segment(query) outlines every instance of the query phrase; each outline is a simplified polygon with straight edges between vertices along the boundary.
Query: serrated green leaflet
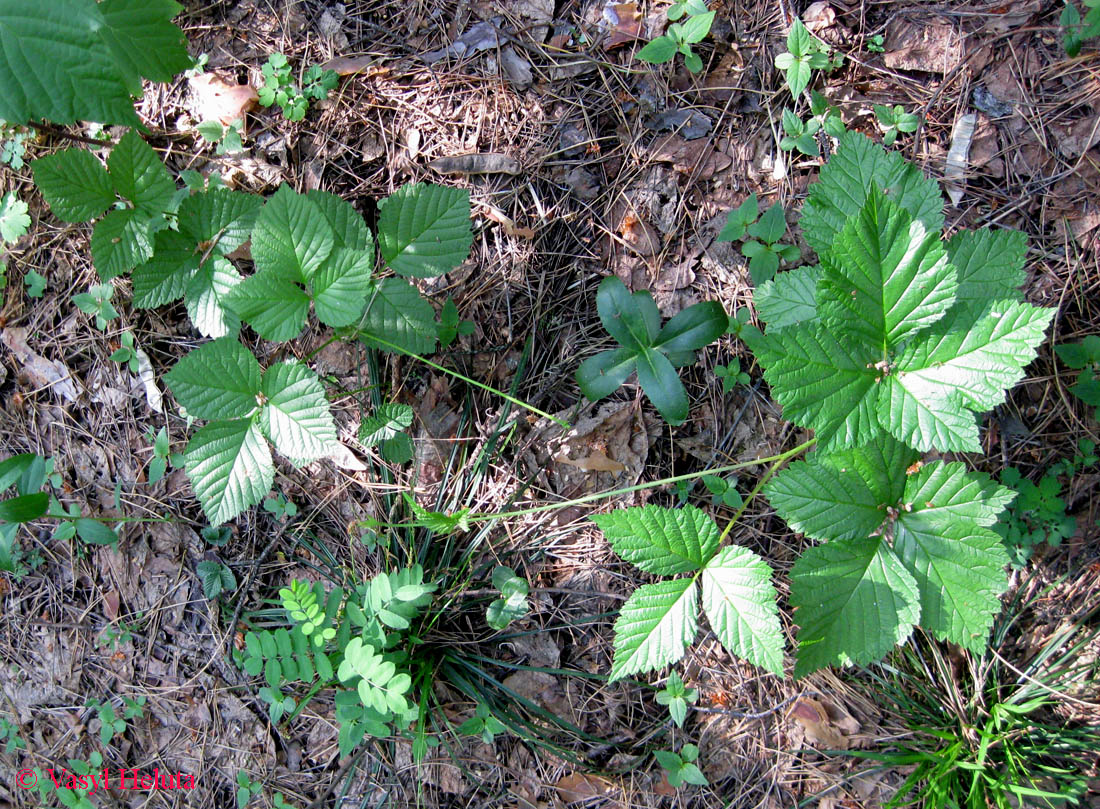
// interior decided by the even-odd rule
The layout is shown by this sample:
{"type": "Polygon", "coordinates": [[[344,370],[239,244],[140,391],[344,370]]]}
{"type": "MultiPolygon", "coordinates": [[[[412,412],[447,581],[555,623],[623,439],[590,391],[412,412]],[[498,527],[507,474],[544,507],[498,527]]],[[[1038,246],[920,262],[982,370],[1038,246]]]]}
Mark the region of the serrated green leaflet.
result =
{"type": "Polygon", "coordinates": [[[134,130],[130,130],[112,150],[108,160],[110,178],[116,192],[133,204],[134,208],[148,216],[165,213],[176,190],[175,184],[169,175],[164,165],[151,148],[134,130]]]}
{"type": "Polygon", "coordinates": [[[614,658],[609,678],[611,682],[636,673],[658,669],[680,659],[695,636],[697,629],[696,615],[698,594],[694,579],[683,578],[663,581],[638,587],[624,604],[615,623],[614,658]]]}
{"type": "Polygon", "coordinates": [[[200,256],[195,254],[192,241],[178,231],[162,230],[156,234],[154,242],[155,247],[152,259],[134,269],[132,279],[134,294],[133,303],[139,308],[155,308],[185,296],[190,280],[199,266],[200,256]]]}
{"type": "Polygon", "coordinates": [[[255,195],[234,191],[223,188],[214,188],[188,196],[181,203],[178,214],[180,232],[188,237],[194,249],[202,252],[211,251],[224,255],[231,253],[249,240],[258,214],[263,206],[263,199],[255,195]]]}
{"type": "Polygon", "coordinates": [[[322,214],[334,235],[334,248],[346,248],[371,253],[373,258],[373,240],[362,217],[350,204],[334,194],[317,190],[307,192],[307,197],[322,214]]]}
{"type": "Polygon", "coordinates": [[[141,78],[159,82],[171,82],[175,75],[191,67],[191,60],[187,52],[187,43],[182,31],[170,21],[184,9],[173,0],[102,0],[98,7],[107,24],[99,33],[110,49],[116,64],[123,73],[134,95],[140,94],[141,78]]]}
{"type": "Polygon", "coordinates": [[[336,432],[322,385],[314,373],[299,362],[293,361],[273,365],[264,372],[261,391],[266,400],[261,413],[261,427],[280,453],[298,461],[314,460],[332,452],[336,443],[336,432]]]}
{"type": "Polygon", "coordinates": [[[370,289],[370,280],[373,268],[373,253],[360,250],[341,248],[336,248],[315,273],[311,284],[314,306],[318,319],[331,327],[347,326],[357,322],[362,314],[370,289]]]}
{"type": "Polygon", "coordinates": [[[880,350],[882,359],[903,340],[940,319],[954,301],[957,285],[955,269],[948,263],[937,231],[930,232],[872,186],[866,203],[846,224],[828,251],[821,255],[823,272],[818,286],[819,314],[829,326],[880,350]]]}
{"type": "Polygon", "coordinates": [[[31,164],[35,182],[56,217],[67,222],[83,222],[99,216],[115,203],[116,195],[109,175],[98,159],[90,152],[80,149],[69,149],[37,159],[31,164]]]}
{"type": "Polygon", "coordinates": [[[371,446],[377,443],[391,439],[403,430],[411,426],[414,414],[410,406],[398,403],[385,403],[379,407],[376,413],[370,417],[363,420],[360,426],[358,437],[359,442],[364,446],[371,446]]]}
{"type": "Polygon", "coordinates": [[[954,235],[947,244],[948,257],[958,274],[957,300],[961,304],[982,308],[992,299],[1020,300],[1019,288],[1025,280],[1024,267],[1027,249],[1026,234],[1019,231],[982,229],[977,231],[962,231],[954,235]]]}
{"type": "Polygon", "coordinates": [[[713,521],[698,508],[686,506],[680,509],[633,507],[593,516],[594,521],[620,557],[647,572],[658,575],[670,575],[698,570],[713,556],[718,546],[719,531],[713,521]]]}
{"type": "Polygon", "coordinates": [[[827,666],[850,662],[868,663],[880,658],[909,635],[920,616],[919,596],[915,580],[880,537],[833,541],[807,550],[791,570],[791,604],[796,608],[795,619],[799,626],[795,676],[800,677],[827,666]]]}
{"type": "Polygon", "coordinates": [[[165,381],[179,402],[196,418],[212,420],[241,418],[251,413],[258,407],[257,396],[261,389],[261,369],[254,356],[235,339],[223,338],[208,343],[184,356],[165,377],[165,381]]]}
{"type": "MultiPolygon", "coordinates": [[[[403,279],[388,278],[375,283],[368,298],[369,303],[362,329],[362,340],[372,345],[371,337],[375,336],[416,355],[427,354],[434,350],[436,343],[435,314],[430,304],[422,298],[416,289],[403,279]]],[[[384,345],[376,344],[384,350],[391,350],[384,345]]]]}
{"type": "Polygon", "coordinates": [[[822,268],[818,265],[794,269],[777,275],[757,288],[753,299],[759,317],[771,328],[781,328],[799,323],[812,321],[817,318],[817,303],[816,298],[817,286],[822,274],[822,268]]]}
{"type": "Polygon", "coordinates": [[[861,210],[873,185],[883,190],[886,196],[923,224],[928,231],[939,231],[943,224],[943,201],[937,182],[923,176],[919,169],[906,161],[897,152],[887,152],[862,134],[850,131],[839,139],[838,149],[822,169],[819,180],[812,185],[800,221],[806,241],[820,254],[828,250],[849,219],[861,210]]]}
{"type": "Polygon", "coordinates": [[[217,338],[236,334],[240,327],[240,321],[236,314],[226,308],[231,292],[241,283],[241,278],[235,267],[223,256],[214,256],[196,269],[187,283],[185,291],[185,299],[188,315],[195,327],[207,337],[217,338]]]}
{"type": "Polygon", "coordinates": [[[272,487],[274,468],[267,444],[253,420],[238,419],[231,421],[214,421],[201,428],[192,436],[187,449],[187,475],[211,525],[216,526],[236,516],[250,506],[257,504],[272,487]]]}
{"type": "Polygon", "coordinates": [[[761,558],[745,548],[730,546],[718,551],[705,566],[700,577],[703,608],[714,631],[726,649],[750,662],[778,675],[782,675],[783,659],[783,636],[779,621],[775,590],[771,583],[771,569],[761,558]]]}
{"type": "Polygon", "coordinates": [[[381,254],[387,265],[398,274],[423,278],[436,276],[455,268],[467,258],[472,244],[469,190],[417,183],[404,186],[379,203],[378,237],[381,254]]]}
{"type": "Polygon", "coordinates": [[[107,281],[132,269],[139,264],[149,261],[153,254],[154,237],[151,233],[151,223],[147,215],[132,209],[113,210],[98,222],[93,230],[91,245],[92,258],[97,273],[102,280],[107,281]]]}
{"type": "Polygon", "coordinates": [[[265,339],[280,342],[293,339],[299,335],[306,321],[309,310],[310,298],[301,285],[290,279],[270,271],[255,273],[238,285],[228,299],[229,308],[265,339]]]}
{"type": "Polygon", "coordinates": [[[308,197],[296,193],[284,183],[265,204],[256,221],[252,234],[252,254],[258,270],[274,273],[286,280],[305,283],[309,281],[316,270],[333,249],[335,240],[332,229],[318,207],[308,197]]]}

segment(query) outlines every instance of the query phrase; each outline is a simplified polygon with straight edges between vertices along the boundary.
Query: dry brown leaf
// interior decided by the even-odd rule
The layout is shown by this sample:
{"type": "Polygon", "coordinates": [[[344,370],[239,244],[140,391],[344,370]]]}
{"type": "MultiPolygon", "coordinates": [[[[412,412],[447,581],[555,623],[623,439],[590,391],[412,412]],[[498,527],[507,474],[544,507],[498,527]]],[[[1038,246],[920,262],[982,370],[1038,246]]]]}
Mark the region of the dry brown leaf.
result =
{"type": "Polygon", "coordinates": [[[259,98],[255,90],[250,84],[231,84],[214,74],[202,74],[189,80],[195,98],[194,111],[198,121],[216,120],[227,126],[237,120],[245,121],[246,114],[254,105],[259,98]]]}
{"type": "Polygon", "coordinates": [[[594,450],[588,457],[580,459],[571,459],[560,453],[553,461],[571,465],[589,472],[611,472],[615,473],[623,471],[626,467],[622,464],[609,458],[601,450],[594,450]]]}
{"type": "Polygon", "coordinates": [[[834,725],[824,707],[820,702],[811,698],[802,698],[795,702],[789,714],[792,719],[802,727],[807,742],[816,748],[841,750],[849,748],[848,741],[845,735],[834,725]]]}
{"type": "Polygon", "coordinates": [[[601,9],[598,5],[593,7],[593,13],[600,13],[600,18],[598,24],[605,34],[606,38],[603,43],[605,49],[611,50],[641,38],[641,19],[636,2],[628,3],[607,3],[601,9]]]}
{"type": "Polygon", "coordinates": [[[896,18],[888,28],[886,40],[886,51],[882,56],[887,67],[898,70],[911,70],[947,74],[961,62],[963,37],[951,26],[940,22],[923,24],[896,18]]]}
{"type": "Polygon", "coordinates": [[[577,772],[563,777],[554,784],[561,800],[567,803],[575,803],[603,796],[609,793],[612,788],[612,784],[602,777],[577,772]]]}
{"type": "Polygon", "coordinates": [[[732,161],[728,155],[719,151],[706,139],[686,140],[676,135],[667,135],[656,139],[650,147],[650,156],[654,161],[671,163],[676,171],[685,174],[694,174],[698,180],[704,181],[710,179],[715,173],[724,169],[731,165],[732,161]]]}
{"type": "Polygon", "coordinates": [[[19,327],[10,327],[0,332],[0,340],[14,356],[21,365],[31,387],[35,389],[51,388],[56,394],[71,402],[78,398],[78,392],[72,381],[72,374],[66,366],[59,361],[50,361],[30,349],[26,342],[27,329],[19,327]]]}
{"type": "Polygon", "coordinates": [[[429,162],[428,166],[439,173],[446,174],[474,175],[479,174],[500,174],[519,175],[522,170],[518,161],[504,154],[492,153],[472,153],[460,155],[439,157],[429,162]]]}

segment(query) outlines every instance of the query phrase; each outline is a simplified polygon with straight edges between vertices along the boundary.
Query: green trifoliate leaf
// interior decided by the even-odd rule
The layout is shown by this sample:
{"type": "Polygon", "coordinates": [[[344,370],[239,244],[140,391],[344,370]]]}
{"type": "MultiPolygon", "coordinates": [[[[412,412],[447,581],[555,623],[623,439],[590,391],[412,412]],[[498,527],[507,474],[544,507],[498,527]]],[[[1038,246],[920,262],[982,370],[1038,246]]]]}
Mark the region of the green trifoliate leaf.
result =
{"type": "Polygon", "coordinates": [[[140,308],[155,308],[185,296],[190,280],[198,267],[201,256],[195,254],[192,241],[178,231],[162,230],[155,235],[153,256],[149,261],[135,268],[132,275],[134,305],[140,308]]]}
{"type": "Polygon", "coordinates": [[[184,9],[173,0],[103,0],[98,6],[107,24],[99,33],[112,53],[115,62],[125,75],[132,91],[136,85],[136,94],[140,94],[140,78],[158,82],[171,82],[175,76],[191,67],[192,61],[187,50],[187,42],[182,31],[170,21],[184,9]]]}
{"type": "Polygon", "coordinates": [[[637,59],[653,64],[662,64],[672,59],[678,51],[678,44],[675,39],[667,35],[662,35],[657,37],[642,48],[635,55],[637,59]]]}
{"type": "Polygon", "coordinates": [[[195,433],[187,447],[187,475],[208,519],[214,527],[234,518],[247,508],[259,503],[270,490],[274,475],[274,468],[268,447],[256,424],[251,419],[238,419],[230,421],[213,421],[195,433]]]}
{"type": "Polygon", "coordinates": [[[975,231],[962,231],[954,235],[947,244],[948,257],[958,274],[959,286],[956,297],[960,304],[979,309],[984,308],[990,299],[1021,300],[1020,289],[1025,279],[1024,267],[1027,249],[1026,234],[1019,231],[982,229],[975,231]]]}
{"type": "Polygon", "coordinates": [[[808,549],[791,570],[791,603],[796,608],[795,619],[800,626],[795,676],[800,677],[827,666],[851,662],[867,663],[878,659],[908,637],[920,616],[919,592],[914,578],[880,537],[834,541],[808,549]]]}
{"type": "Polygon", "coordinates": [[[895,552],[914,578],[920,591],[921,625],[943,640],[948,640],[975,651],[982,649],[994,618],[1001,606],[1000,597],[1008,585],[1005,569],[1010,561],[1003,543],[994,531],[965,524],[953,524],[933,532],[909,530],[915,515],[905,514],[898,520],[895,539],[895,552]]]}
{"type": "Polygon", "coordinates": [[[307,367],[295,360],[272,365],[263,375],[261,390],[266,402],[261,413],[261,426],[280,453],[296,461],[311,461],[331,453],[337,445],[335,428],[323,387],[315,374],[307,367]]]}
{"type": "MultiPolygon", "coordinates": [[[[435,313],[431,306],[412,285],[402,279],[388,278],[374,284],[368,299],[368,307],[362,332],[363,340],[371,345],[373,336],[395,345],[415,355],[423,355],[434,351],[436,342],[435,313]]],[[[386,351],[394,350],[381,343],[374,343],[386,351]]]]}
{"type": "Polygon", "coordinates": [[[615,623],[614,656],[609,682],[641,672],[655,670],[679,660],[695,636],[697,629],[697,587],[691,577],[664,581],[639,587],[624,604],[615,623]]]}
{"type": "Polygon", "coordinates": [[[227,255],[243,245],[249,239],[257,217],[263,205],[263,199],[256,195],[233,191],[219,187],[194,194],[184,199],[179,208],[179,225],[181,233],[186,234],[200,257],[208,251],[216,254],[227,255]]]}
{"type": "Polygon", "coordinates": [[[182,406],[194,417],[211,420],[240,418],[251,414],[258,406],[257,397],[261,389],[261,369],[254,356],[235,339],[223,338],[206,344],[184,356],[165,376],[165,381],[182,406]]]}
{"type": "Polygon", "coordinates": [[[718,552],[706,565],[701,574],[701,587],[703,608],[716,635],[728,651],[778,675],[782,675],[783,637],[779,621],[775,590],[771,583],[771,568],[758,556],[747,549],[735,546],[727,546],[718,552]]]}
{"type": "Polygon", "coordinates": [[[98,159],[89,151],[72,148],[36,160],[31,164],[35,182],[56,217],[67,222],[84,222],[101,215],[116,202],[116,195],[108,173],[98,159]]]}
{"type": "Polygon", "coordinates": [[[154,238],[151,232],[151,222],[147,214],[132,209],[112,210],[96,224],[92,233],[91,248],[94,266],[100,278],[105,281],[109,280],[128,271],[152,259],[154,238]]]}
{"type": "Polygon", "coordinates": [[[806,240],[819,255],[828,250],[849,219],[862,209],[873,184],[884,191],[886,197],[907,211],[930,231],[939,231],[943,225],[943,201],[937,182],[924,177],[918,167],[906,161],[897,152],[888,152],[860,133],[848,132],[839,139],[838,149],[822,169],[819,181],[813,184],[803,210],[800,222],[806,240]]]}
{"type": "Polygon", "coordinates": [[[311,199],[294,191],[284,183],[266,203],[257,218],[252,234],[252,255],[259,271],[269,271],[291,281],[307,283],[316,270],[333,249],[335,241],[334,234],[325,217],[311,199]]]}
{"type": "Polygon", "coordinates": [[[130,130],[113,149],[108,159],[108,167],[112,184],[117,193],[131,202],[136,210],[150,217],[167,211],[177,187],[163,164],[152,149],[134,130],[130,130]]]}
{"type": "Polygon", "coordinates": [[[239,284],[228,298],[228,305],[241,319],[250,324],[258,334],[268,340],[280,342],[293,339],[299,335],[308,317],[310,299],[300,284],[289,278],[269,270],[256,273],[239,284]]]}
{"type": "Polygon", "coordinates": [[[754,293],[754,302],[758,315],[767,325],[769,329],[777,329],[800,323],[810,322],[817,318],[816,290],[823,271],[819,265],[796,268],[777,275],[771,280],[759,286],[754,293]]]}
{"type": "Polygon", "coordinates": [[[708,563],[717,550],[720,532],[710,517],[693,506],[671,509],[654,506],[644,506],[623,509],[591,517],[619,556],[644,571],[658,575],[670,575],[698,570],[708,563]]]}
{"type": "Polygon", "coordinates": [[[104,31],[109,27],[101,5],[89,0],[52,0],[46,3],[29,3],[24,0],[0,0],[0,40],[12,46],[5,48],[5,58],[0,66],[0,118],[12,124],[22,124],[32,120],[45,119],[61,124],[72,124],[80,119],[114,124],[140,125],[127,89],[127,79],[104,39],[104,31]]]}
{"type": "Polygon", "coordinates": [[[1023,378],[1023,369],[1033,358],[1055,311],[1013,301],[1001,301],[987,305],[985,312],[967,331],[957,327],[960,323],[969,326],[973,318],[965,309],[957,309],[910,343],[898,357],[880,406],[880,417],[896,437],[920,449],[975,451],[980,449],[973,415],[967,410],[989,410],[1004,401],[1005,390],[1023,378]]]}
{"type": "Polygon", "coordinates": [[[373,267],[373,253],[336,247],[315,273],[311,284],[315,310],[319,321],[333,327],[347,326],[358,321],[362,314],[370,289],[370,280],[373,267]]]}
{"type": "Polygon", "coordinates": [[[240,284],[241,278],[234,266],[225,257],[215,256],[199,267],[188,282],[185,296],[188,315],[194,325],[204,336],[215,338],[236,334],[240,327],[240,319],[226,305],[235,287],[240,284]]]}
{"type": "Polygon", "coordinates": [[[473,238],[470,222],[470,196],[468,190],[421,183],[404,185],[379,204],[378,237],[382,258],[392,270],[401,275],[424,278],[437,276],[457,267],[468,257],[473,238]]]}
{"type": "Polygon", "coordinates": [[[307,198],[316,205],[333,231],[335,248],[344,248],[373,253],[374,242],[361,215],[347,202],[336,195],[318,190],[312,190],[307,193],[307,198]]]}
{"type": "Polygon", "coordinates": [[[367,447],[392,438],[412,424],[414,413],[410,406],[398,403],[385,403],[378,408],[374,415],[362,421],[358,435],[358,440],[363,446],[367,447]]]}
{"type": "Polygon", "coordinates": [[[822,259],[823,274],[819,286],[819,315],[833,327],[886,353],[905,339],[940,319],[954,301],[957,284],[955,270],[948,262],[937,232],[928,232],[923,225],[872,186],[866,204],[849,220],[822,259]]]}

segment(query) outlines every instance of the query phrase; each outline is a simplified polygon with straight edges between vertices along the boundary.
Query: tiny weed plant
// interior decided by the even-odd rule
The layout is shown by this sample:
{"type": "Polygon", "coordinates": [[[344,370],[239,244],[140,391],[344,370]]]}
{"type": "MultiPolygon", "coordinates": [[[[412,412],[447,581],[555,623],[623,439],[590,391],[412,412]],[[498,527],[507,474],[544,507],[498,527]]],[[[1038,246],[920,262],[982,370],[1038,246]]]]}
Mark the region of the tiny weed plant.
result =
{"type": "Polygon", "coordinates": [[[224,126],[220,121],[214,120],[202,122],[195,128],[199,135],[207,142],[215,145],[216,155],[230,155],[242,152],[244,148],[242,138],[243,122],[240,118],[231,122],[228,126],[224,126]]]}
{"type": "Polygon", "coordinates": [[[705,0],[682,0],[670,6],[667,13],[670,24],[665,34],[657,37],[636,53],[637,59],[654,64],[661,64],[670,62],[678,52],[684,56],[685,66],[693,73],[698,73],[702,68],[702,58],[691,49],[691,45],[702,41],[710,31],[716,12],[708,9],[705,0]]]}
{"type": "Polygon", "coordinates": [[[110,301],[114,293],[114,288],[109,284],[97,284],[89,288],[88,292],[75,295],[72,300],[79,310],[94,317],[97,330],[104,330],[110,321],[118,318],[119,314],[110,301]]]}
{"type": "Polygon", "coordinates": [[[759,204],[756,194],[752,193],[735,209],[731,209],[727,216],[727,221],[718,236],[718,241],[738,241],[746,237],[748,231],[748,227],[756,221],[759,215],[759,204]]]}
{"type": "Polygon", "coordinates": [[[247,772],[241,770],[237,772],[236,781],[237,786],[236,797],[237,809],[245,809],[256,795],[258,795],[262,789],[262,783],[258,781],[254,781],[250,779],[247,772]]]}
{"type": "Polygon", "coordinates": [[[1094,418],[1100,421],[1100,336],[1090,335],[1076,343],[1065,343],[1055,346],[1055,351],[1062,362],[1071,369],[1079,370],[1076,380],[1069,388],[1070,393],[1091,407],[1095,407],[1094,418]]]}
{"type": "Polygon", "coordinates": [[[630,293],[618,278],[608,275],[600,284],[596,301],[601,322],[620,347],[586,359],[579,367],[576,378],[582,393],[592,401],[604,398],[618,389],[636,369],[643,392],[669,424],[680,424],[687,418],[689,406],[687,393],[675,369],[695,361],[695,351],[718,339],[725,331],[729,318],[717,302],[700,302],[684,309],[662,327],[659,312],[649,291],[630,293]]]}
{"type": "Polygon", "coordinates": [[[801,21],[796,18],[792,24],[786,41],[787,51],[775,57],[775,67],[784,73],[785,81],[793,97],[798,99],[810,83],[812,70],[829,68],[830,63],[826,46],[810,34],[801,21]]]}
{"type": "Polygon", "coordinates": [[[0,165],[7,165],[17,171],[25,167],[24,159],[26,152],[25,142],[32,137],[31,133],[21,127],[10,127],[0,120],[0,165]]]}
{"type": "Polygon", "coordinates": [[[501,593],[501,597],[494,600],[487,609],[486,620],[490,627],[499,631],[504,629],[514,621],[524,616],[529,610],[527,599],[529,588],[527,581],[516,574],[513,569],[505,566],[497,566],[492,573],[493,586],[501,593]]]}
{"type": "Polygon", "coordinates": [[[285,521],[296,516],[298,512],[297,506],[292,502],[282,493],[277,493],[273,496],[266,497],[263,503],[263,509],[272,515],[277,520],[281,522],[285,521]]]}
{"type": "Polygon", "coordinates": [[[134,338],[132,332],[128,331],[121,332],[119,347],[113,351],[109,358],[111,361],[128,367],[131,373],[138,374],[140,367],[134,338]]]}
{"type": "Polygon", "coordinates": [[[787,227],[784,209],[780,203],[776,203],[763,214],[758,221],[748,226],[747,232],[752,238],[746,240],[741,247],[742,255],[749,259],[749,272],[755,286],[759,286],[773,278],[779,268],[781,261],[792,262],[797,261],[801,254],[797,246],[778,242],[786,235],[787,227]]]}
{"type": "Polygon", "coordinates": [[[335,71],[322,69],[320,65],[312,65],[303,73],[301,89],[295,82],[292,69],[285,55],[278,53],[273,53],[262,67],[264,85],[258,89],[259,104],[268,107],[278,105],[287,121],[303,121],[311,100],[317,101],[326,99],[330,91],[338,85],[339,77],[335,71]]]}
{"type": "Polygon", "coordinates": [[[725,478],[714,475],[704,475],[701,480],[711,496],[711,504],[738,510],[743,504],[743,498],[737,488],[738,479],[734,477],[725,478]]]}
{"type": "Polygon", "coordinates": [[[378,446],[384,459],[392,463],[404,463],[411,459],[413,450],[411,439],[406,431],[413,423],[414,411],[409,405],[398,403],[385,403],[378,407],[374,414],[361,422],[358,437],[359,443],[366,448],[378,446]]]}
{"type": "Polygon", "coordinates": [[[11,755],[17,751],[26,749],[26,743],[19,734],[19,727],[5,719],[0,717],[0,738],[3,742],[5,755],[11,755]]]}
{"type": "Polygon", "coordinates": [[[682,728],[687,715],[688,706],[695,703],[699,697],[697,689],[686,688],[679,673],[673,670],[669,675],[664,689],[656,693],[656,700],[658,704],[666,706],[670,716],[677,726],[682,728]]]}
{"type": "Polygon", "coordinates": [[[882,34],[877,34],[868,38],[865,42],[865,46],[868,52],[880,54],[885,52],[884,35],[882,34]]]}
{"type": "Polygon", "coordinates": [[[90,700],[85,703],[86,707],[92,708],[96,711],[100,724],[99,738],[104,745],[109,745],[114,737],[125,733],[126,727],[126,721],[116,715],[113,704],[108,700],[100,701],[90,700]]]}
{"type": "Polygon", "coordinates": [[[749,375],[740,369],[740,362],[737,358],[733,358],[728,365],[716,365],[714,371],[716,377],[722,380],[723,393],[728,393],[734,389],[737,385],[748,385],[751,381],[749,375]]]}
{"type": "Polygon", "coordinates": [[[883,144],[888,147],[893,145],[900,133],[910,133],[916,131],[920,123],[920,118],[915,114],[906,112],[901,104],[892,107],[880,105],[873,105],[874,113],[878,123],[883,132],[883,144]]]}
{"type": "Polygon", "coordinates": [[[221,594],[233,592],[237,586],[236,578],[228,566],[218,561],[212,560],[206,560],[197,562],[196,571],[202,583],[204,595],[208,599],[212,600],[218,598],[221,594]]]}
{"type": "Polygon", "coordinates": [[[14,243],[25,235],[31,223],[28,213],[28,205],[17,197],[15,192],[7,192],[0,200],[0,242],[7,243],[14,243]]]}
{"type": "Polygon", "coordinates": [[[788,151],[797,150],[804,155],[816,157],[820,155],[820,149],[815,135],[821,127],[821,122],[815,117],[805,121],[800,120],[790,109],[784,109],[782,113],[782,126],[784,133],[779,145],[781,150],[788,151]]]}
{"type": "Polygon", "coordinates": [[[48,283],[46,278],[33,269],[29,269],[24,277],[24,282],[26,294],[33,299],[41,298],[46,288],[48,283]]]}
{"type": "Polygon", "coordinates": [[[1066,0],[1059,22],[1063,29],[1063,46],[1067,55],[1071,57],[1077,56],[1086,41],[1100,36],[1100,0],[1083,0],[1083,4],[1086,9],[1083,19],[1077,7],[1072,0],[1066,0]]]}
{"type": "Polygon", "coordinates": [[[500,720],[493,716],[487,704],[481,703],[476,706],[474,716],[462,723],[457,730],[460,735],[480,737],[485,744],[493,744],[496,736],[507,732],[507,727],[500,720]]]}
{"type": "Polygon", "coordinates": [[[674,752],[662,750],[655,752],[655,757],[665,772],[666,777],[670,785],[676,789],[686,784],[704,786],[709,783],[696,763],[699,753],[697,746],[690,744],[684,744],[678,754],[674,752]]]}
{"type": "Polygon", "coordinates": [[[839,138],[845,133],[846,129],[839,111],[835,106],[829,103],[825,96],[816,90],[812,90],[810,106],[812,114],[826,134],[833,138],[839,138]]]}

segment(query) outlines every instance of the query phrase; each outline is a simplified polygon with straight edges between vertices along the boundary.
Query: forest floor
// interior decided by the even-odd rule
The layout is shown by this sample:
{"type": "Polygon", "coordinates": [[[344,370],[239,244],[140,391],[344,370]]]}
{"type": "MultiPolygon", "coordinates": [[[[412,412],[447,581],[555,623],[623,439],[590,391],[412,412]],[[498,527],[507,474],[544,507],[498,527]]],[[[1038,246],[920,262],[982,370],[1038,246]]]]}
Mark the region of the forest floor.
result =
{"type": "MultiPolygon", "coordinates": [[[[0,632],[2,715],[22,729],[27,749],[0,755],[0,806],[38,805],[14,785],[20,755],[45,768],[101,751],[109,766],[194,774],[196,790],[97,796],[98,806],[234,806],[238,771],[264,785],[253,806],[269,806],[275,791],[296,807],[709,807],[880,806],[904,779],[905,770],[874,771],[844,750],[877,750],[906,733],[905,718],[856,669],[780,679],[730,657],[706,629],[680,666],[701,697],[684,730],[673,728],[650,688],[627,682],[606,685],[615,610],[639,582],[586,518],[597,508],[680,501],[671,485],[480,525],[445,541],[480,542],[479,564],[508,563],[531,582],[531,612],[503,635],[473,622],[452,622],[424,642],[466,644],[511,691],[581,730],[549,750],[510,737],[453,739],[416,764],[405,742],[375,742],[355,761],[341,760],[331,702],[315,701],[289,723],[273,725],[251,679],[229,662],[235,608],[249,621],[293,578],[316,580],[325,547],[337,563],[377,573],[388,555],[359,541],[356,521],[388,515],[395,491],[410,490],[424,507],[487,513],[545,504],[775,454],[805,439],[781,414],[744,344],[727,336],[681,373],[694,406],[683,426],[664,425],[633,381],[606,401],[578,409],[577,363],[607,345],[593,304],[600,279],[613,273],[634,290],[651,290],[665,318],[700,300],[719,300],[729,312],[752,307],[752,284],[737,245],[716,240],[729,211],[755,192],[764,206],[781,201],[791,224],[823,160],[779,151],[780,113],[790,97],[772,63],[784,48],[792,12],[846,59],[814,80],[850,128],[882,141],[871,105],[901,105],[923,121],[893,147],[931,176],[942,179],[956,121],[977,115],[960,197],[945,206],[948,232],[987,225],[1020,229],[1029,236],[1027,300],[1059,312],[1026,378],[983,424],[983,456],[966,456],[971,466],[994,475],[1011,466],[1033,481],[1099,431],[1090,411],[1067,392],[1073,373],[1057,362],[1050,346],[1100,332],[1100,54],[1093,46],[1068,59],[1058,26],[1061,2],[789,2],[785,0],[711,0],[717,15],[695,76],[682,63],[649,66],[632,55],[663,28],[667,4],[529,0],[241,0],[189,3],[179,19],[193,54],[208,53],[204,77],[149,87],[138,108],[153,145],[173,170],[219,171],[231,186],[268,194],[280,183],[337,193],[374,222],[378,201],[406,182],[428,181],[471,189],[475,246],[461,268],[419,286],[441,304],[449,295],[474,329],[434,360],[578,425],[566,436],[524,413],[502,442],[495,439],[509,413],[501,399],[409,359],[372,358],[357,344],[331,343],[320,329],[264,354],[314,355],[312,367],[347,392],[378,383],[415,410],[413,462],[392,466],[353,441],[366,401],[362,394],[337,397],[333,407],[349,458],[277,469],[276,489],[298,508],[292,517],[256,507],[235,521],[228,544],[212,549],[199,537],[205,521],[182,469],[147,484],[152,434],[166,425],[175,452],[184,448],[189,425],[169,407],[152,410],[143,382],[109,358],[123,329],[131,330],[159,376],[197,340],[181,305],[138,311],[123,303],[104,335],[71,299],[97,281],[89,256],[89,226],[59,224],[34,190],[29,169],[5,172],[1,185],[31,202],[32,231],[9,250],[0,335],[0,457],[27,451],[54,458],[69,502],[102,519],[170,517],[170,521],[122,524],[118,548],[80,547],[40,531],[21,538],[32,564],[21,577],[0,577],[5,616],[0,632]],[[224,98],[217,86],[262,85],[261,64],[278,51],[296,67],[327,63],[342,73],[339,87],[294,124],[269,107],[248,113],[243,154],[220,156],[193,131],[224,98]],[[648,752],[674,740],[696,742],[709,786],[673,790],[648,752]],[[108,746],[99,742],[100,721],[84,700],[146,696],[145,713],[108,746]],[[195,569],[201,559],[222,560],[249,589],[209,602],[195,569]],[[502,154],[505,172],[474,173],[445,159],[468,154],[502,154]],[[752,381],[725,394],[713,368],[738,359],[752,381]],[[33,268],[48,281],[42,297],[29,298],[20,279],[33,268]]],[[[1100,471],[1092,467],[1065,481],[1062,496],[1077,531],[1012,574],[1012,596],[1031,599],[1001,655],[1020,660],[1095,604],[1100,588],[1100,471]]],[[[731,536],[770,561],[785,600],[786,572],[806,544],[757,498],[731,536]]],[[[433,693],[448,720],[463,722],[475,706],[444,681],[433,693]]],[[[1094,682],[1078,693],[1077,721],[1100,722],[1100,698],[1094,682]]],[[[727,519],[733,513],[697,484],[687,499],[727,519]]],[[[44,135],[29,145],[28,161],[65,143],[44,135]]],[[[739,483],[748,492],[761,469],[749,467],[739,483]]],[[[793,639],[796,621],[784,611],[784,631],[793,639]]]]}

